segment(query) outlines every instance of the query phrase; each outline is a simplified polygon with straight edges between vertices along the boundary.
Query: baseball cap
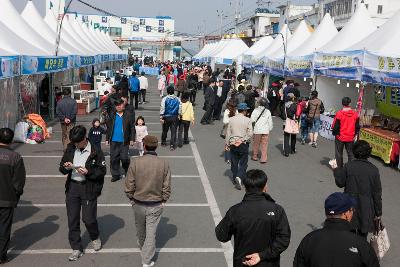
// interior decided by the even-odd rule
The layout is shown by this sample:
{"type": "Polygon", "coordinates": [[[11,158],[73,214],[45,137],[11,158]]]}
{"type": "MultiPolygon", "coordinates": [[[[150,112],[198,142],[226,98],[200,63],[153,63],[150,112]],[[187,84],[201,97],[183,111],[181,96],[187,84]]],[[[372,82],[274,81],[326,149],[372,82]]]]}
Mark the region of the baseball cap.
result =
{"type": "Polygon", "coordinates": [[[338,215],[343,213],[351,209],[356,207],[356,203],[355,199],[348,195],[349,194],[338,192],[336,192],[330,195],[329,195],[325,201],[325,214],[328,215],[338,215]]]}
{"type": "Polygon", "coordinates": [[[237,107],[238,110],[248,110],[249,108],[247,104],[248,103],[239,103],[237,107]]]}

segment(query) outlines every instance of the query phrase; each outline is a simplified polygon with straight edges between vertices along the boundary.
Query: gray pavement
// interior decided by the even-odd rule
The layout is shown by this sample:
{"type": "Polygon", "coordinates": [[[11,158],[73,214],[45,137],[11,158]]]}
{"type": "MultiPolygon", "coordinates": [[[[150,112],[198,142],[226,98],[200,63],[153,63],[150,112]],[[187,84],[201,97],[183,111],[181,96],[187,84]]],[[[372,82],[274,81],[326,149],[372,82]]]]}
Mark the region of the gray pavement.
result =
{"type": "MultiPolygon", "coordinates": [[[[95,254],[91,249],[86,229],[82,226],[83,241],[88,250],[84,256],[75,264],[67,261],[70,250],[67,238],[67,224],[64,189],[65,177],[58,172],[58,166],[62,153],[61,135],[59,125],[53,125],[54,134],[50,141],[40,145],[21,145],[15,149],[24,156],[28,176],[25,191],[15,215],[11,244],[11,261],[7,266],[141,266],[140,256],[136,241],[133,213],[123,192],[123,180],[113,184],[107,175],[102,195],[99,199],[98,215],[101,234],[105,249],[95,254]]],[[[156,265],[165,267],[174,266],[229,266],[231,254],[231,244],[223,245],[215,239],[214,227],[229,208],[241,200],[245,192],[234,189],[229,177],[229,166],[225,164],[222,155],[223,141],[219,136],[221,125],[216,121],[215,125],[203,126],[198,123],[191,130],[193,136],[191,144],[172,152],[165,148],[159,148],[159,155],[166,158],[170,163],[172,171],[172,195],[163,215],[158,231],[156,265]]],[[[291,266],[295,251],[302,237],[314,229],[320,227],[324,219],[323,201],[329,193],[340,190],[335,186],[332,174],[327,162],[333,155],[333,143],[320,138],[319,149],[298,145],[298,154],[285,159],[281,153],[282,141],[281,120],[274,119],[275,126],[270,138],[268,164],[263,165],[250,161],[249,168],[261,168],[268,173],[271,196],[286,209],[292,230],[292,238],[290,247],[282,256],[281,266],[291,266]]],[[[383,186],[384,221],[392,241],[392,248],[382,262],[382,266],[397,266],[400,261],[400,256],[397,252],[400,248],[400,210],[398,209],[400,186],[399,172],[386,166],[378,160],[372,159],[373,163],[379,167],[383,186]]],[[[144,105],[135,115],[143,115],[149,128],[149,133],[160,136],[161,132],[158,113],[160,100],[154,79],[151,79],[148,97],[150,103],[144,105]]],[[[201,109],[203,94],[198,92],[198,104],[195,108],[197,123],[203,114],[201,109]]],[[[89,126],[92,120],[98,113],[79,117],[79,123],[89,126]]],[[[104,145],[106,155],[110,149],[104,145]]]]}

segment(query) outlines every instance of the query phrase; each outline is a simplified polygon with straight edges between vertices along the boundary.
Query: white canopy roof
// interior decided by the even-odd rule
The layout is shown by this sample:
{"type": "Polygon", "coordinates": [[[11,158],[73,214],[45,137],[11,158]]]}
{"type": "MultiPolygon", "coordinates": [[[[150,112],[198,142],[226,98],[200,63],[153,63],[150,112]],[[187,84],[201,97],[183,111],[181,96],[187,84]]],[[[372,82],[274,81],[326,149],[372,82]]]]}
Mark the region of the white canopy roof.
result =
{"type": "Polygon", "coordinates": [[[211,51],[217,46],[218,42],[213,42],[215,43],[209,43],[205,44],[205,46],[193,57],[199,59],[203,57],[211,51]]]}
{"type": "Polygon", "coordinates": [[[398,25],[400,25],[400,10],[397,13],[378,29],[365,38],[348,49],[346,50],[361,50],[365,48],[368,51],[379,55],[390,56],[400,56],[400,32],[398,29],[398,25]]]}
{"type": "Polygon", "coordinates": [[[287,55],[290,56],[297,57],[309,55],[313,53],[318,49],[326,44],[335,37],[338,32],[330,15],[327,13],[313,34],[300,46],[292,52],[287,55]]]}
{"type": "Polygon", "coordinates": [[[286,38],[288,39],[284,41],[287,42],[291,39],[291,34],[286,24],[284,24],[280,32],[280,34],[278,34],[270,46],[269,46],[264,50],[260,52],[261,53],[255,55],[256,58],[260,58],[267,57],[273,54],[279,50],[280,48],[283,52],[283,48],[284,38],[286,38]],[[281,36],[283,35],[284,37],[281,36]]]}
{"type": "MultiPolygon", "coordinates": [[[[55,53],[55,46],[57,38],[57,35],[42,18],[34,5],[32,1],[28,1],[21,15],[24,20],[30,25],[37,30],[40,35],[49,42],[53,44],[53,50],[55,53]]],[[[62,38],[60,41],[61,54],[60,52],[59,55],[77,55],[81,52],[75,48],[64,40],[62,38]],[[68,54],[62,54],[62,52],[66,53],[68,54]]]]}
{"type": "Polygon", "coordinates": [[[351,18],[338,34],[325,45],[318,51],[324,52],[328,52],[341,51],[346,49],[363,39],[372,33],[377,30],[377,28],[374,23],[369,14],[369,13],[364,4],[360,4],[355,12],[351,18]]]}
{"type": "MultiPolygon", "coordinates": [[[[287,54],[288,54],[295,50],[307,40],[312,34],[311,30],[307,24],[304,20],[302,20],[296,29],[292,36],[288,42],[287,47],[287,54]]],[[[277,51],[270,56],[271,59],[276,58],[282,58],[284,55],[284,51],[283,47],[280,47],[277,51]]]]}
{"type": "Polygon", "coordinates": [[[228,39],[226,44],[220,52],[215,54],[213,57],[223,59],[234,59],[238,57],[243,54],[247,49],[248,51],[248,46],[244,43],[242,39],[228,39]]]}
{"type": "Polygon", "coordinates": [[[9,0],[0,0],[0,21],[2,22],[17,35],[28,42],[32,46],[39,48],[44,52],[35,56],[45,56],[54,54],[54,46],[43,38],[42,36],[38,34],[34,28],[32,27],[23,19],[9,0]]]}
{"type": "Polygon", "coordinates": [[[119,53],[124,53],[115,43],[110,37],[110,36],[105,33],[99,32],[105,40],[106,43],[110,45],[109,46],[114,52],[118,54],[119,53]]]}
{"type": "Polygon", "coordinates": [[[0,51],[0,56],[19,55],[25,55],[29,56],[40,55],[46,55],[45,51],[30,44],[24,39],[20,37],[11,30],[3,23],[0,20],[0,47],[3,51],[0,51]]]}
{"type": "Polygon", "coordinates": [[[208,52],[204,55],[201,57],[213,57],[224,49],[225,46],[227,45],[228,41],[227,39],[221,39],[213,48],[213,49],[208,52]]]}
{"type": "Polygon", "coordinates": [[[94,42],[89,40],[87,35],[83,32],[83,30],[80,26],[76,19],[75,19],[73,15],[69,14],[64,19],[64,23],[66,23],[67,21],[74,31],[76,36],[77,36],[82,44],[87,47],[96,54],[104,54],[104,52],[102,51],[93,44],[93,43],[94,42]]]}
{"type": "Polygon", "coordinates": [[[267,47],[271,45],[274,39],[270,36],[266,36],[264,37],[263,37],[252,45],[248,50],[243,53],[243,55],[253,56],[258,54],[265,50],[267,47]]]}

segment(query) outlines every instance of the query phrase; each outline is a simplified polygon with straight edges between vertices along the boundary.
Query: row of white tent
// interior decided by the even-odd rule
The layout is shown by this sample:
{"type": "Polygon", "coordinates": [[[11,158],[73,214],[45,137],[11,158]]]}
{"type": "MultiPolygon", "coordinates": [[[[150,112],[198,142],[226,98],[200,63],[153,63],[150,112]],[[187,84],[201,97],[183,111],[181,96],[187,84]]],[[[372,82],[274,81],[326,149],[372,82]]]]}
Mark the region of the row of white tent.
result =
{"type": "MultiPolygon", "coordinates": [[[[396,30],[400,22],[400,11],[379,28],[376,27],[366,8],[362,3],[347,24],[338,32],[330,15],[327,13],[314,31],[305,21],[301,21],[293,33],[288,30],[286,24],[282,27],[279,34],[274,38],[270,36],[263,37],[252,46],[241,53],[231,54],[230,61],[236,61],[246,67],[260,70],[277,76],[310,77],[317,75],[363,81],[390,86],[400,86],[400,31],[396,30]]],[[[206,45],[194,58],[201,62],[218,61],[225,52],[224,42],[238,42],[238,40],[223,40],[216,43],[206,45]]]]}
{"type": "Polygon", "coordinates": [[[29,0],[21,14],[15,8],[10,0],[0,0],[0,57],[3,67],[0,73],[0,78],[5,78],[21,74],[29,74],[60,71],[70,68],[91,65],[99,63],[127,59],[124,53],[112,40],[107,34],[88,26],[77,20],[73,14],[67,14],[64,18],[59,43],[57,57],[56,54],[56,43],[59,24],[57,15],[47,11],[45,18],[41,16],[31,0],[29,0]]]}

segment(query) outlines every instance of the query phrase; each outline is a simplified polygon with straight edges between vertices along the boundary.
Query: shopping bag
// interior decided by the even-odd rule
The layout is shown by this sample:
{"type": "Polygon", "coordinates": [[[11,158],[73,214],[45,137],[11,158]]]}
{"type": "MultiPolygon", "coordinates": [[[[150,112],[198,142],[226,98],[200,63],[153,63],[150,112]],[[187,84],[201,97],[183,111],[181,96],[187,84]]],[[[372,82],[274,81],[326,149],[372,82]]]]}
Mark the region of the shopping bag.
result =
{"type": "Polygon", "coordinates": [[[299,125],[297,121],[298,120],[295,120],[287,118],[285,122],[284,132],[291,134],[298,134],[299,132],[299,125]]]}
{"type": "Polygon", "coordinates": [[[375,251],[379,259],[382,259],[384,256],[388,251],[390,247],[390,242],[386,228],[382,225],[381,220],[378,220],[374,223],[376,223],[376,230],[373,234],[370,240],[371,245],[375,251]]]}
{"type": "Polygon", "coordinates": [[[13,141],[16,142],[20,143],[24,143],[26,142],[28,133],[29,125],[27,122],[18,122],[15,127],[14,133],[14,137],[13,141]]]}

